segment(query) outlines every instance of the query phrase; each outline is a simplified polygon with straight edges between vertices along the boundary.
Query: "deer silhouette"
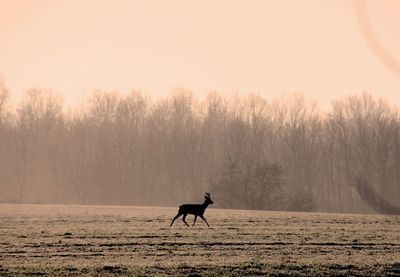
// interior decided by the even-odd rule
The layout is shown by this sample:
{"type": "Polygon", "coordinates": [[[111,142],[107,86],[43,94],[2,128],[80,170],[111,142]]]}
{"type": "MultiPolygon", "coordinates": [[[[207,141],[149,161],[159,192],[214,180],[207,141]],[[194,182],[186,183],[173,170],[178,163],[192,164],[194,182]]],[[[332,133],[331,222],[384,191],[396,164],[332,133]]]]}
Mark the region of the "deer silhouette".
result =
{"type": "Polygon", "coordinates": [[[209,204],[213,204],[213,201],[211,200],[210,193],[205,193],[205,201],[201,204],[184,204],[179,207],[178,213],[173,219],[170,225],[170,227],[171,227],[176,219],[182,215],[184,215],[182,219],[184,223],[188,226],[189,226],[185,219],[188,214],[191,214],[195,216],[194,221],[192,227],[195,223],[198,216],[205,221],[208,227],[209,227],[209,225],[203,215],[205,211],[209,204]]]}

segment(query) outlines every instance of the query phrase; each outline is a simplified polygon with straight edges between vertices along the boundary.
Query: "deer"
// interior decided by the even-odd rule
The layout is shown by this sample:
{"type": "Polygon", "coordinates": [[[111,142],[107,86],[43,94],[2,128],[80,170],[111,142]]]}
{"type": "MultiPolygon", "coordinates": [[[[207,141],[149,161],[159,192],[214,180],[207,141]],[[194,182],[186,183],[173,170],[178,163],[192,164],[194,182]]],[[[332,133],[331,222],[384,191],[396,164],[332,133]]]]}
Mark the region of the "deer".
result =
{"type": "Polygon", "coordinates": [[[182,220],[187,226],[189,226],[185,219],[188,214],[194,215],[195,216],[194,221],[192,225],[193,226],[195,225],[197,217],[199,216],[200,218],[204,220],[208,227],[210,227],[208,223],[204,217],[204,213],[209,204],[213,204],[213,201],[211,200],[210,193],[206,192],[204,198],[205,196],[205,201],[201,204],[184,204],[180,206],[179,207],[178,213],[173,219],[170,225],[170,227],[171,227],[176,219],[182,215],[183,215],[182,220]]]}

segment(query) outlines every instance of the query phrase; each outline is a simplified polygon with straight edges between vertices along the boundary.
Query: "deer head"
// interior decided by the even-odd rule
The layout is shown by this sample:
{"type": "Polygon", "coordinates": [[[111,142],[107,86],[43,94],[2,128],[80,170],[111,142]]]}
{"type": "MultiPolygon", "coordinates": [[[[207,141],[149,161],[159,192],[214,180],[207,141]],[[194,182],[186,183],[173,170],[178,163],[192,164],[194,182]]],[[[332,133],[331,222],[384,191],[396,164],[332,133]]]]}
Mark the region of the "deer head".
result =
{"type": "Polygon", "coordinates": [[[213,201],[211,199],[210,193],[206,192],[204,197],[205,197],[207,203],[209,204],[213,204],[213,201]]]}

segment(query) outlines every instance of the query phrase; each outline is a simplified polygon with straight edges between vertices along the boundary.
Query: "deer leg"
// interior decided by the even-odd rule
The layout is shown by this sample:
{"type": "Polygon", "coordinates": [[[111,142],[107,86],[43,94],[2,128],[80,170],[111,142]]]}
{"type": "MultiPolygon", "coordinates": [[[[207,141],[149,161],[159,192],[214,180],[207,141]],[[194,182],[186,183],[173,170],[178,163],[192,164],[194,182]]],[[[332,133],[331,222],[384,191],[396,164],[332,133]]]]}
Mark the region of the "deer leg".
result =
{"type": "Polygon", "coordinates": [[[208,223],[204,217],[205,216],[200,215],[200,216],[206,223],[208,227],[210,227],[208,223]]]}
{"type": "Polygon", "coordinates": [[[193,224],[191,225],[194,226],[197,218],[197,215],[195,215],[193,224]]]}
{"type": "Polygon", "coordinates": [[[184,214],[182,219],[184,223],[188,226],[189,226],[187,222],[186,223],[185,219],[187,215],[188,214],[184,214]]]}
{"type": "Polygon", "coordinates": [[[173,219],[170,225],[170,228],[172,226],[174,222],[178,217],[182,215],[183,214],[178,213],[173,219]]]}

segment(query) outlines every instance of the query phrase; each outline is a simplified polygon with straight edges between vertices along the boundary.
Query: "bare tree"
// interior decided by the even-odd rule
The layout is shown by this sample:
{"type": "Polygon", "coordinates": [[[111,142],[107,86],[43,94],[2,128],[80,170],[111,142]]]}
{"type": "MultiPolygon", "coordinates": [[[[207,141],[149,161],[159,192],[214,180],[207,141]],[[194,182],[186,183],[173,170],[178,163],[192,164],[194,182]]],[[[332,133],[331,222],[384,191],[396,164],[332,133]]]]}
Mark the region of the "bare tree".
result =
{"type": "Polygon", "coordinates": [[[15,184],[12,174],[11,175],[12,169],[12,143],[13,139],[12,134],[12,117],[9,110],[9,101],[10,93],[4,81],[0,78],[0,196],[0,201],[11,201],[8,199],[16,200],[13,194],[15,184]]]}
{"type": "Polygon", "coordinates": [[[258,95],[223,97],[213,91],[201,102],[189,91],[178,88],[165,98],[154,101],[138,92],[125,96],[114,93],[95,91],[83,105],[66,113],[61,100],[55,92],[38,89],[30,90],[13,111],[8,105],[9,93],[3,81],[0,81],[0,189],[2,193],[0,201],[156,205],[170,205],[182,198],[194,199],[202,191],[213,189],[220,198],[219,206],[252,209],[283,209],[309,211],[369,211],[364,202],[355,193],[354,176],[361,176],[370,181],[372,190],[384,200],[400,207],[400,119],[397,107],[367,94],[350,96],[332,103],[332,111],[322,114],[315,104],[307,101],[299,94],[267,102],[258,95]],[[178,194],[166,194],[165,191],[178,191],[178,194]]]}
{"type": "Polygon", "coordinates": [[[221,175],[216,177],[214,182],[212,182],[212,188],[221,200],[221,206],[227,208],[255,209],[262,210],[274,210],[282,208],[279,204],[282,199],[280,194],[283,183],[283,170],[277,165],[266,161],[258,162],[240,163],[233,161],[229,161],[226,165],[221,175]]]}

